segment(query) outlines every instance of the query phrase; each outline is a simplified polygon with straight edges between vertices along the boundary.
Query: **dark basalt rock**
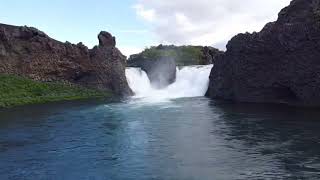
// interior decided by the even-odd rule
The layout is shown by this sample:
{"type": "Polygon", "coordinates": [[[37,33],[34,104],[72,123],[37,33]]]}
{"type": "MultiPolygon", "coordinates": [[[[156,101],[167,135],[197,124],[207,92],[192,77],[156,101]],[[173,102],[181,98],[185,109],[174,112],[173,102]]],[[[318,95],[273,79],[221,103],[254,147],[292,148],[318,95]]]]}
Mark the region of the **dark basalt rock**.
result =
{"type": "Polygon", "coordinates": [[[99,42],[99,46],[104,47],[114,47],[116,46],[116,42],[115,37],[114,37],[109,33],[105,31],[102,31],[98,36],[99,42]]]}
{"type": "Polygon", "coordinates": [[[139,55],[133,55],[131,58],[134,60],[128,61],[128,65],[132,67],[138,67],[145,71],[146,72],[151,83],[153,87],[160,89],[166,87],[174,82],[176,78],[176,63],[174,58],[170,57],[161,57],[153,59],[148,59],[138,54],[139,55]]]}
{"type": "Polygon", "coordinates": [[[95,88],[103,90],[110,90],[118,95],[131,95],[132,93],[127,83],[125,75],[126,59],[115,46],[115,38],[110,34],[106,32],[101,32],[98,36],[99,42],[99,46],[89,49],[81,43],[75,45],[68,42],[64,43],[52,39],[42,32],[34,28],[28,27],[22,27],[0,24],[0,74],[12,74],[27,77],[34,80],[46,82],[55,81],[61,81],[91,88],[95,88]]]}
{"type": "Polygon", "coordinates": [[[214,64],[219,56],[221,56],[224,52],[212,47],[206,46],[204,47],[202,47],[202,55],[199,62],[199,65],[205,65],[214,64]]]}
{"type": "Polygon", "coordinates": [[[267,24],[260,33],[248,34],[250,33],[236,35],[228,44],[226,53],[216,60],[210,76],[210,83],[207,95],[212,98],[216,98],[241,102],[278,103],[284,103],[292,105],[320,106],[320,4],[320,0],[293,0],[289,6],[283,9],[280,13],[277,21],[267,24]]]}

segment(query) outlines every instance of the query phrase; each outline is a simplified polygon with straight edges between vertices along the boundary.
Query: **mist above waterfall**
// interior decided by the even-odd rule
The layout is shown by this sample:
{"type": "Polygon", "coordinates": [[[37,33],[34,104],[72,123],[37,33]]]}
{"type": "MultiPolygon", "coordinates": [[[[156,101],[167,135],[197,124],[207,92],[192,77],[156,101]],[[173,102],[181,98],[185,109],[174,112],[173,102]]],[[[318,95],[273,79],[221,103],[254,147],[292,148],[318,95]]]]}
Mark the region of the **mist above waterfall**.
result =
{"type": "Polygon", "coordinates": [[[204,96],[208,87],[209,80],[209,76],[212,66],[213,65],[207,65],[203,66],[186,66],[179,69],[177,67],[176,77],[176,81],[168,86],[164,88],[158,89],[153,86],[150,81],[146,73],[139,68],[126,68],[126,75],[130,88],[134,91],[135,95],[133,98],[141,98],[145,99],[149,101],[159,101],[178,98],[187,97],[193,97],[204,96]]]}

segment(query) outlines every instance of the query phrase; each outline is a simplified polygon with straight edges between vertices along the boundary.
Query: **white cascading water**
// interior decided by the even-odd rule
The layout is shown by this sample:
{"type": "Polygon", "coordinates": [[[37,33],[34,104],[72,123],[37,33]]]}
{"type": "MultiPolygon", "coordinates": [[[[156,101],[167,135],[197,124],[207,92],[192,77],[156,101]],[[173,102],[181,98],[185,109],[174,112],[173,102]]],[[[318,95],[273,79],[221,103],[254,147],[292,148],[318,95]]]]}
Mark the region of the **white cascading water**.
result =
{"type": "Polygon", "coordinates": [[[139,68],[126,68],[126,75],[130,88],[134,91],[135,95],[134,98],[141,98],[145,99],[149,101],[156,101],[154,102],[172,99],[186,97],[193,97],[204,96],[206,91],[208,87],[209,80],[209,76],[211,69],[214,65],[208,65],[204,66],[186,66],[181,69],[177,69],[176,77],[176,81],[174,83],[163,89],[156,89],[152,87],[149,79],[146,73],[139,68]]]}

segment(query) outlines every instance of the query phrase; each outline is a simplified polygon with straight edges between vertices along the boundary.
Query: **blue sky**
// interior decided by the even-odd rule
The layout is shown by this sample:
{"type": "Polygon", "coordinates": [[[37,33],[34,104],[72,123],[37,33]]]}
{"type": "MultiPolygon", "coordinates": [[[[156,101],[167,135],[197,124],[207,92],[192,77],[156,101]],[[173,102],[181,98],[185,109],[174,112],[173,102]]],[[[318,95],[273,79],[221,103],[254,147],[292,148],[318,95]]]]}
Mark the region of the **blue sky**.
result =
{"type": "Polygon", "coordinates": [[[230,38],[239,33],[246,32],[260,31],[263,26],[268,22],[276,20],[278,12],[284,7],[289,4],[290,0],[190,0],[1,0],[0,13],[0,23],[33,26],[43,31],[53,38],[62,41],[68,41],[74,43],[82,42],[91,48],[98,43],[97,34],[102,30],[108,31],[117,37],[117,47],[126,55],[139,52],[145,48],[153,45],[164,44],[187,45],[206,45],[213,46],[223,49],[230,38]]]}

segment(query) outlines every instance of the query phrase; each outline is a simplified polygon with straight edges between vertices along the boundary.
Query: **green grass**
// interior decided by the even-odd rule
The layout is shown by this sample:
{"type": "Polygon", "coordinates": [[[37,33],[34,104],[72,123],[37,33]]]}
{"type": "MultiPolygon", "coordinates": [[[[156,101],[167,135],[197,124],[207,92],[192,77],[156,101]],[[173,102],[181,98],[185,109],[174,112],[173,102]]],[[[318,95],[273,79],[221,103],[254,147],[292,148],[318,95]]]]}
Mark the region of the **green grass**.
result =
{"type": "Polygon", "coordinates": [[[38,104],[43,103],[60,101],[75,100],[95,98],[101,98],[110,97],[113,95],[109,92],[101,91],[89,89],[72,85],[68,85],[61,83],[43,83],[34,81],[29,79],[11,75],[0,75],[0,107],[10,107],[31,104],[38,104]]]}
{"type": "Polygon", "coordinates": [[[163,57],[172,57],[175,59],[178,66],[196,65],[201,64],[202,48],[199,46],[167,46],[162,45],[158,46],[154,46],[149,48],[147,48],[140,54],[144,57],[151,60],[153,59],[157,59],[163,57]]]}

